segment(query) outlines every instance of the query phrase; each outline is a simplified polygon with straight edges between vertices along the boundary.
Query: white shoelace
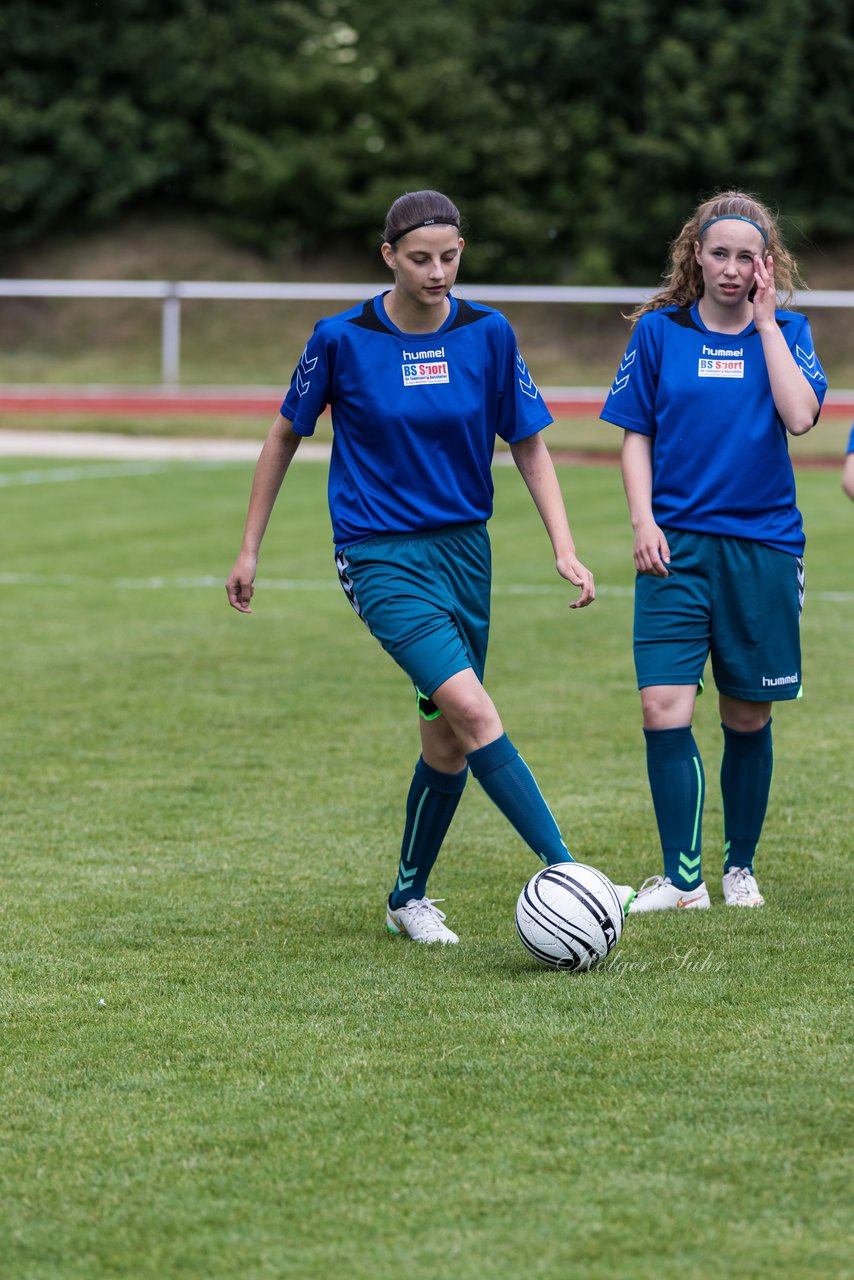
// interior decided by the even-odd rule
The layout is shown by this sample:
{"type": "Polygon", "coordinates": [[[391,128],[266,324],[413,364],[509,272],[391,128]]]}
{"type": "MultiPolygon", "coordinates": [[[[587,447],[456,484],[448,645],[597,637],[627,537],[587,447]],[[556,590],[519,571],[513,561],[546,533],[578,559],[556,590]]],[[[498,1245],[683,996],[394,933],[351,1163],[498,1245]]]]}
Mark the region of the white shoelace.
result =
{"type": "Polygon", "coordinates": [[[645,880],[638,891],[637,897],[640,897],[643,893],[648,892],[665,884],[665,877],[658,875],[653,875],[645,880]]]}
{"type": "Polygon", "coordinates": [[[405,904],[407,909],[416,912],[420,915],[425,914],[433,918],[437,918],[441,921],[446,920],[446,914],[436,907],[435,903],[444,901],[444,899],[438,899],[432,900],[425,897],[421,899],[405,904]]]}
{"type": "Polygon", "coordinates": [[[405,908],[411,912],[422,928],[426,928],[435,934],[444,932],[445,913],[436,907],[435,903],[444,901],[444,899],[437,899],[433,900],[426,898],[405,904],[405,908]]]}
{"type": "Polygon", "coordinates": [[[731,880],[732,889],[737,895],[752,897],[759,893],[758,886],[754,878],[747,868],[733,867],[727,874],[727,878],[731,880]]]}

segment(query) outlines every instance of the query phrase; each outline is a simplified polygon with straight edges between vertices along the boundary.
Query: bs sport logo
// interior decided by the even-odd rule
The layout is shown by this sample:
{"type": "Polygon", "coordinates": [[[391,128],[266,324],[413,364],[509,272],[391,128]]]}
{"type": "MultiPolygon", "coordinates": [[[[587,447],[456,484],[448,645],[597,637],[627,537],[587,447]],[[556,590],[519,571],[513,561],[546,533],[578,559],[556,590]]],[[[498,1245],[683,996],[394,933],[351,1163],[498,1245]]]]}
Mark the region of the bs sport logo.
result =
{"type": "Polygon", "coordinates": [[[402,371],[404,386],[417,386],[434,383],[449,383],[449,373],[448,364],[443,347],[416,352],[412,352],[403,348],[402,353],[403,358],[402,371]]]}

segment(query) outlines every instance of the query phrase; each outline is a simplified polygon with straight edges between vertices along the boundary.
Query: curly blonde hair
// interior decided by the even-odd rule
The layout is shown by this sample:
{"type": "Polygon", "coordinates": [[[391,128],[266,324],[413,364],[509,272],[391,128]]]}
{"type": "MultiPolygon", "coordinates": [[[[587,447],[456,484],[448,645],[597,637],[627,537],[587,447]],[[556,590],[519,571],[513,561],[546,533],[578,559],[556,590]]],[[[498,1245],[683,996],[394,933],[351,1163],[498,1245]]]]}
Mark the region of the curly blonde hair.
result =
{"type": "Polygon", "coordinates": [[[626,317],[634,323],[645,313],[670,305],[689,306],[704,294],[702,270],[695,257],[694,244],[701,239],[700,228],[713,219],[727,216],[748,219],[758,225],[765,234],[768,252],[773,256],[775,281],[782,306],[788,305],[796,288],[802,285],[796,262],[783,243],[777,221],[773,213],[756,197],[740,191],[732,190],[718,193],[698,206],[670,246],[669,266],[663,277],[664,287],[626,317]]]}

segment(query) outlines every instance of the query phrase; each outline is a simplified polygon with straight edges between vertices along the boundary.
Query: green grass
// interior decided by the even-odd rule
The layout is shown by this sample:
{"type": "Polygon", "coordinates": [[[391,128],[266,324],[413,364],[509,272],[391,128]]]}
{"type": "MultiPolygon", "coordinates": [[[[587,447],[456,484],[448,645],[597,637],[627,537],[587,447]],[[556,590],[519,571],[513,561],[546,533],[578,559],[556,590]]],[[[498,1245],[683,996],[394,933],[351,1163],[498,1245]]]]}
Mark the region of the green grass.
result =
{"type": "MultiPolygon", "coordinates": [[[[802,471],[798,485],[809,534],[804,699],[775,715],[776,777],[758,871],[768,908],[739,914],[722,908],[719,885],[720,805],[713,783],[721,738],[711,689],[700,702],[695,727],[709,776],[705,853],[713,911],[629,922],[612,961],[586,976],[540,970],[513,937],[515,895],[538,866],[474,784],[467,791],[431,884],[463,944],[437,952],[384,936],[381,905],[393,872],[417,736],[408,685],[350,612],[334,580],[321,465],[295,466],[268,534],[253,617],[228,611],[221,585],[236,550],[248,491],[249,467],[4,461],[2,465],[2,790],[0,1251],[7,1280],[382,1278],[401,1275],[450,1280],[586,1277],[841,1277],[849,1275],[850,974],[850,647],[854,594],[849,565],[852,513],[832,472],[802,471]]],[[[593,608],[570,613],[530,500],[512,469],[496,469],[495,598],[488,686],[578,855],[635,884],[659,865],[632,674],[630,537],[617,469],[596,466],[561,470],[580,552],[602,588],[593,608]]]]}

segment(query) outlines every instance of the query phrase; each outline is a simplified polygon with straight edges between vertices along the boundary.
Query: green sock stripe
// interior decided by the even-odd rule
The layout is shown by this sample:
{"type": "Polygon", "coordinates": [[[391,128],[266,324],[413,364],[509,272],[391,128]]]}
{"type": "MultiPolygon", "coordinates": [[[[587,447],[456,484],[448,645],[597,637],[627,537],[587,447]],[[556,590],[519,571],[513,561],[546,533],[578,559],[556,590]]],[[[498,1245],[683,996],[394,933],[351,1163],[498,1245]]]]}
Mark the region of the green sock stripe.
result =
{"type": "Polygon", "coordinates": [[[702,811],[703,803],[703,781],[700,760],[696,755],[693,760],[697,777],[698,793],[696,812],[691,847],[691,853],[695,852],[697,846],[698,834],[702,811]]]}
{"type": "Polygon", "coordinates": [[[409,863],[417,835],[420,816],[424,804],[429,794],[429,788],[425,788],[419,801],[417,806],[413,824],[412,834],[405,858],[401,862],[401,868],[404,863],[409,863]]]}

